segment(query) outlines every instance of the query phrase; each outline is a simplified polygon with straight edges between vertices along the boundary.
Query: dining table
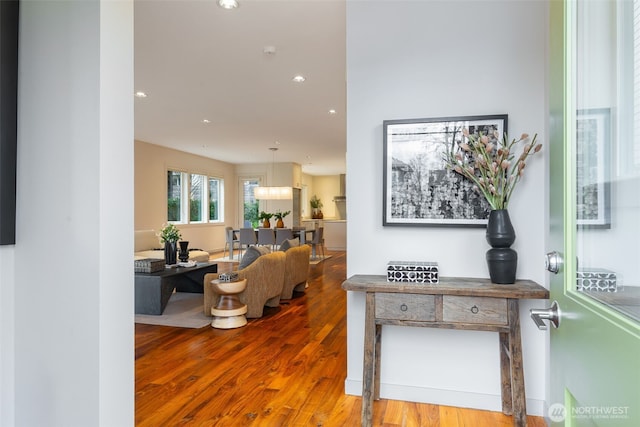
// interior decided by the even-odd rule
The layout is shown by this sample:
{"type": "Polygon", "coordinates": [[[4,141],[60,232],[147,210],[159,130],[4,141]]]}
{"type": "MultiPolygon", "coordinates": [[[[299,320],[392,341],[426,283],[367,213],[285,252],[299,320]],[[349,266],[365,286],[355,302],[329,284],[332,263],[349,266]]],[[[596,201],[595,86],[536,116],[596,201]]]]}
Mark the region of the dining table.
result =
{"type": "MultiPolygon", "coordinates": [[[[312,241],[315,235],[316,229],[294,229],[292,230],[294,238],[298,238],[301,245],[306,243],[312,241]]],[[[235,255],[234,254],[234,245],[231,245],[229,252],[229,259],[233,260],[235,255]]],[[[312,244],[312,253],[311,257],[314,258],[316,257],[316,248],[312,244]]],[[[233,229],[234,237],[240,232],[240,229],[233,229]]],[[[258,228],[254,229],[257,239],[258,228]]],[[[239,247],[238,251],[241,253],[241,249],[239,247]]]]}

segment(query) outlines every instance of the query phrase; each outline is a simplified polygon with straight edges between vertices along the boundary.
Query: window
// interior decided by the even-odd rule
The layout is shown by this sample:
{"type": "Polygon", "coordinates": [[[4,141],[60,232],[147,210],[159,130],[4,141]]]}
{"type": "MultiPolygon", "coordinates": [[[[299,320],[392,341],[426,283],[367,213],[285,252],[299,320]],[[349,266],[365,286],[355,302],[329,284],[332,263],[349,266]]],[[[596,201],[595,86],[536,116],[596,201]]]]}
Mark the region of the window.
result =
{"type": "Polygon", "coordinates": [[[223,192],[224,182],[221,178],[210,177],[200,174],[168,170],[167,175],[168,179],[167,196],[167,214],[168,222],[189,223],[223,222],[223,192]]]}
{"type": "Polygon", "coordinates": [[[174,171],[168,171],[168,185],[167,189],[168,199],[168,206],[167,217],[169,222],[181,222],[181,203],[182,173],[174,171]]]}
{"type": "Polygon", "coordinates": [[[190,184],[191,183],[190,191],[189,222],[202,222],[204,217],[203,212],[204,201],[203,200],[203,191],[205,184],[205,176],[203,175],[191,174],[190,184]]]}
{"type": "Polygon", "coordinates": [[[219,208],[222,198],[222,189],[221,180],[217,178],[209,178],[209,221],[220,221],[220,213],[219,208]]]}

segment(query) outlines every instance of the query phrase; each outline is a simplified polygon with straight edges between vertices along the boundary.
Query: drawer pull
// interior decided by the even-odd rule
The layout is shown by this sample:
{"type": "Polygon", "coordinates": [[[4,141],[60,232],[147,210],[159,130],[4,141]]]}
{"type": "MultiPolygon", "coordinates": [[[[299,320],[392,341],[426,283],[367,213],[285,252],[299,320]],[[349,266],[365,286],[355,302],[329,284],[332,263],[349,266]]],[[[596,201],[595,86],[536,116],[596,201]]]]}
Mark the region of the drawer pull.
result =
{"type": "Polygon", "coordinates": [[[402,304],[400,307],[400,310],[404,312],[406,312],[408,310],[408,306],[406,304],[402,304]]]}
{"type": "Polygon", "coordinates": [[[477,314],[479,312],[479,308],[475,305],[473,306],[472,306],[470,310],[473,314],[477,314]]]}

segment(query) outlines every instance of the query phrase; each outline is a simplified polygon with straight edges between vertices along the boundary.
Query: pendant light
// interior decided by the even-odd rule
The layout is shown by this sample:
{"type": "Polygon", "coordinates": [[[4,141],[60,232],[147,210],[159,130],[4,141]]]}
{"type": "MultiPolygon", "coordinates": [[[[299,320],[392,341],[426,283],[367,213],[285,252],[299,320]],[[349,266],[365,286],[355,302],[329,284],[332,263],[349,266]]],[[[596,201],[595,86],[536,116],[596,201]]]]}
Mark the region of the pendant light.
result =
{"type": "MultiPolygon", "coordinates": [[[[289,200],[293,198],[292,187],[260,186],[258,187],[254,187],[254,197],[259,200],[289,200]]],[[[276,151],[279,149],[275,147],[270,147],[269,150],[271,150],[273,159],[271,169],[271,179],[273,179],[274,173],[275,159],[276,151]]]]}

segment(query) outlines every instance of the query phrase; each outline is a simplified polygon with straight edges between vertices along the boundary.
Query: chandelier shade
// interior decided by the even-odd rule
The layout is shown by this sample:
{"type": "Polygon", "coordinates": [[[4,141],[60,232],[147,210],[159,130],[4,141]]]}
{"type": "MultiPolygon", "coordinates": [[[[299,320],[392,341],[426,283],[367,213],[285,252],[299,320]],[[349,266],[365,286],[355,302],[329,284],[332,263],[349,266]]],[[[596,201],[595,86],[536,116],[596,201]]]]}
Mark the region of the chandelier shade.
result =
{"type": "Polygon", "coordinates": [[[260,187],[254,187],[254,195],[256,199],[261,200],[288,200],[293,198],[292,187],[276,187],[262,186],[260,187]]]}
{"type": "MultiPolygon", "coordinates": [[[[292,187],[263,186],[254,187],[254,197],[259,200],[288,200],[293,199],[292,187]]],[[[271,168],[273,176],[275,161],[275,156],[278,148],[274,147],[268,148],[272,153],[273,158],[271,168]]]]}

